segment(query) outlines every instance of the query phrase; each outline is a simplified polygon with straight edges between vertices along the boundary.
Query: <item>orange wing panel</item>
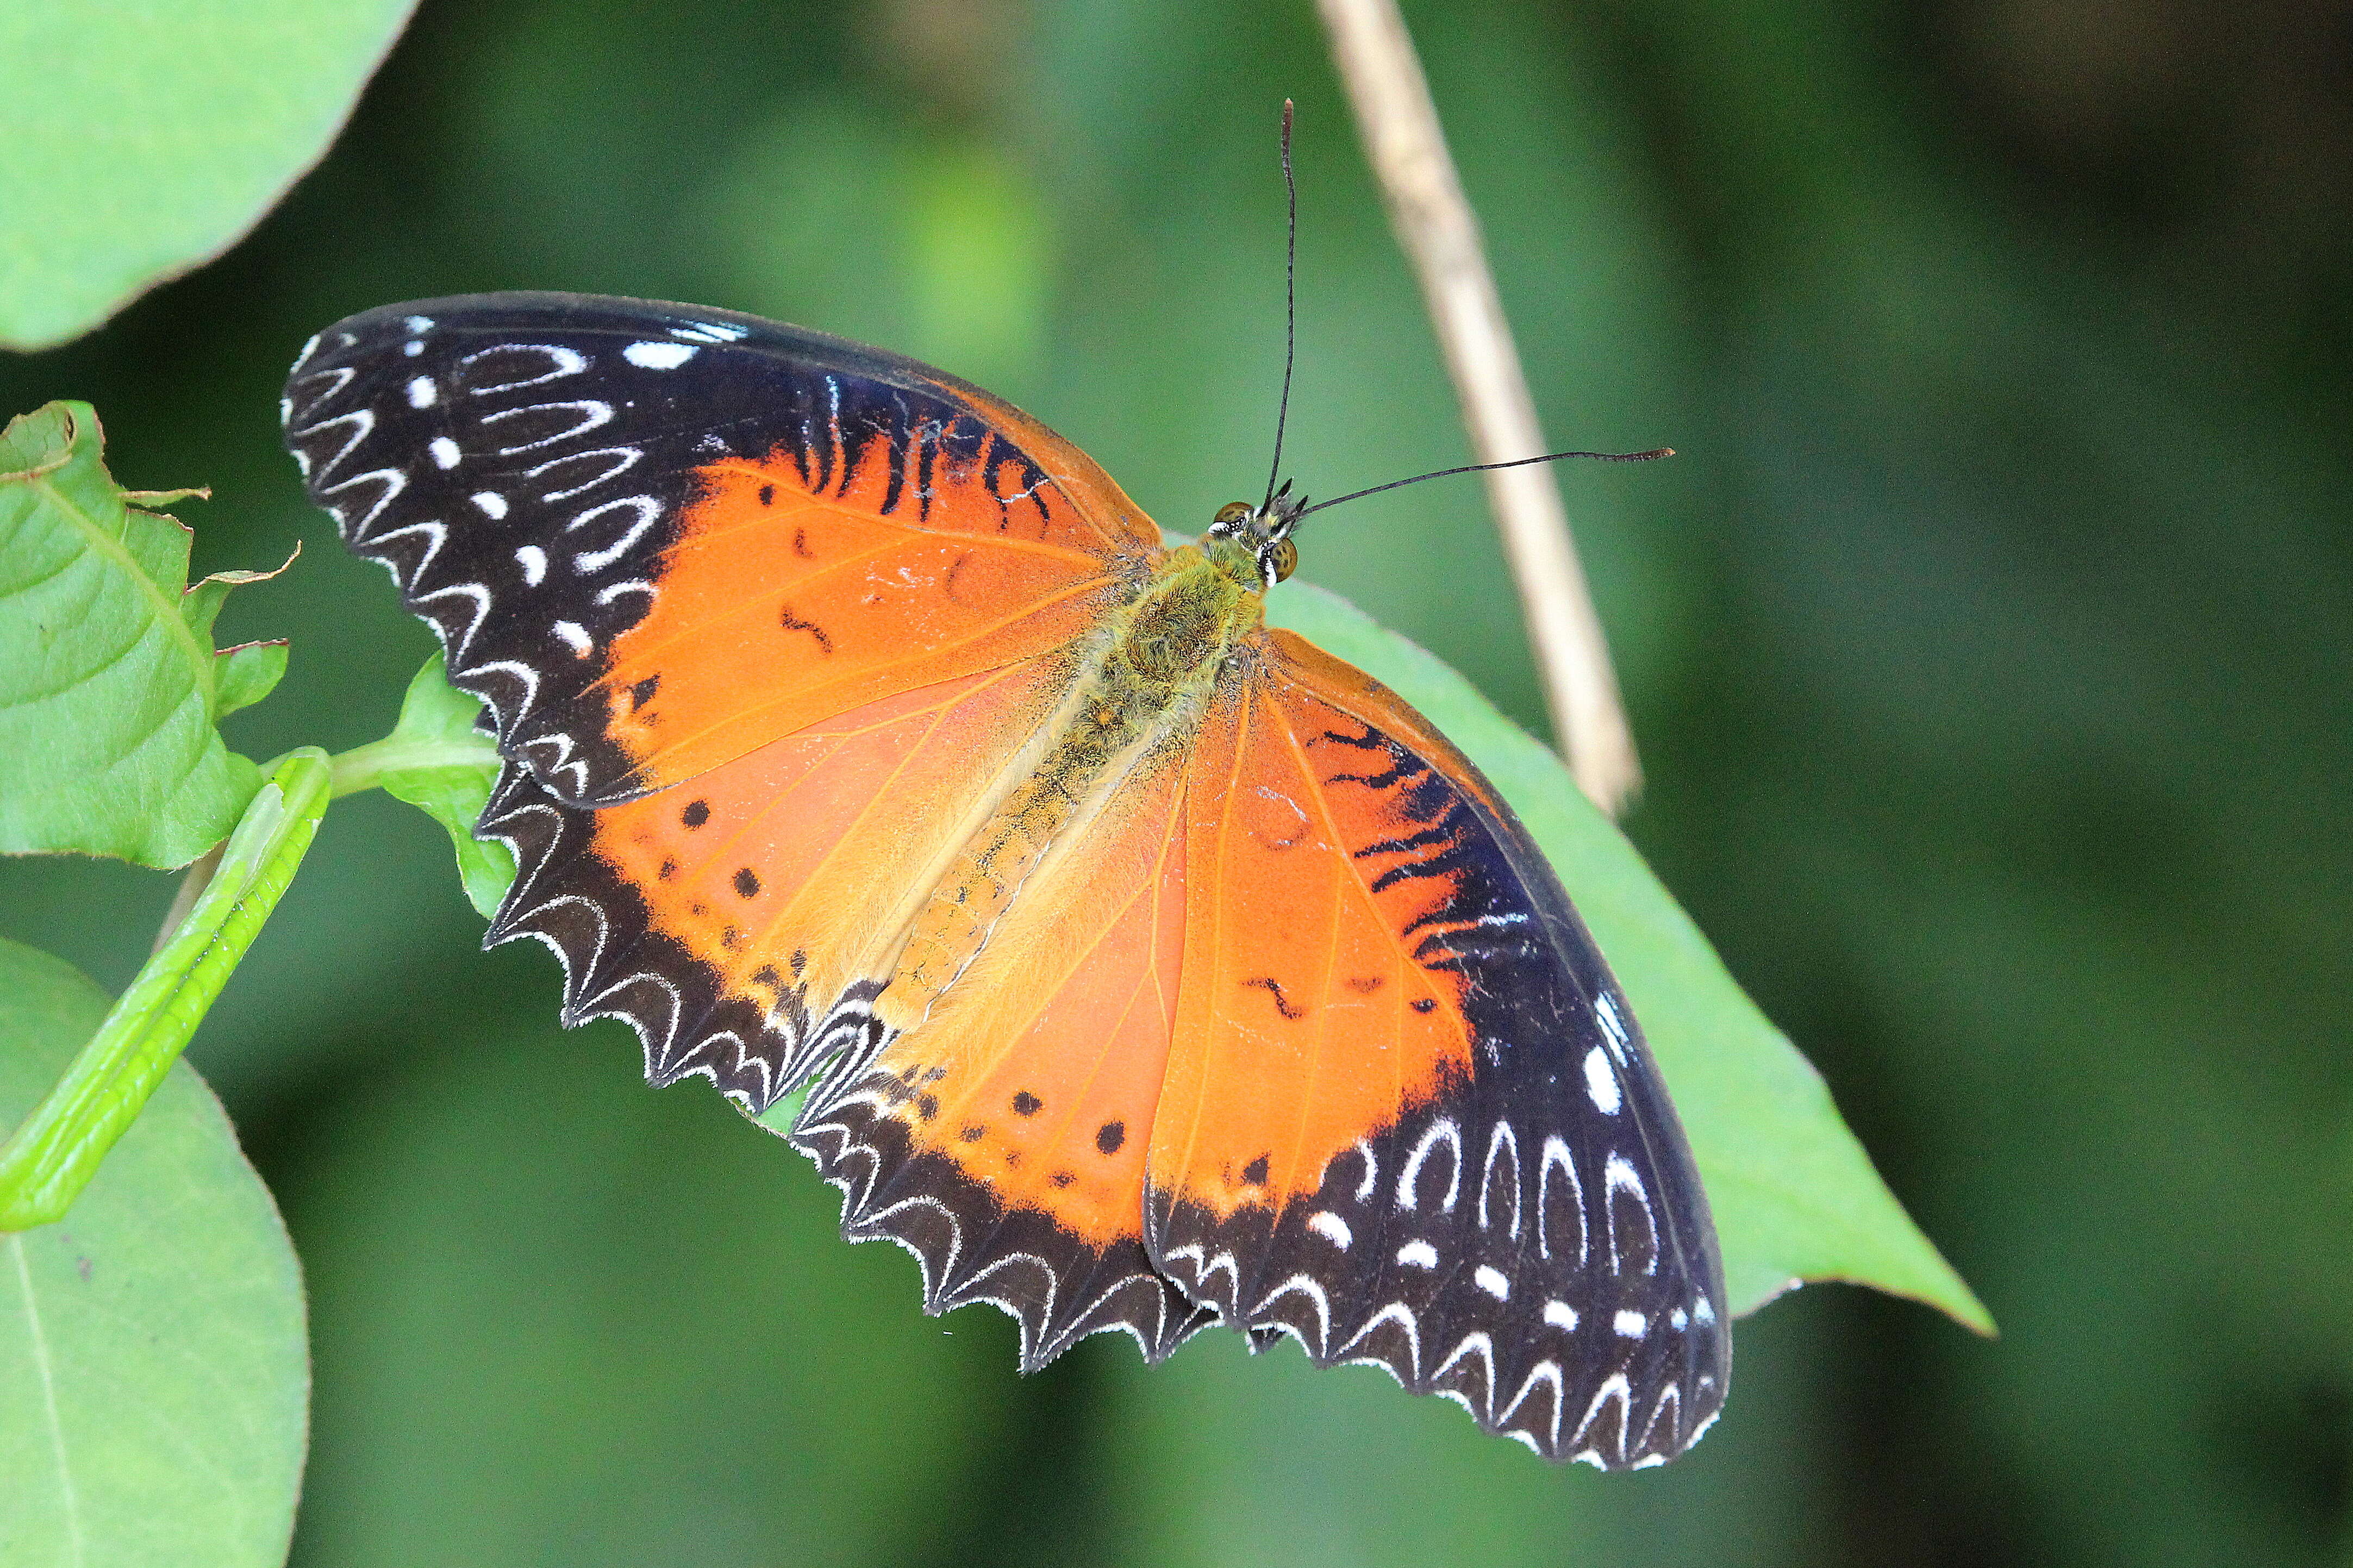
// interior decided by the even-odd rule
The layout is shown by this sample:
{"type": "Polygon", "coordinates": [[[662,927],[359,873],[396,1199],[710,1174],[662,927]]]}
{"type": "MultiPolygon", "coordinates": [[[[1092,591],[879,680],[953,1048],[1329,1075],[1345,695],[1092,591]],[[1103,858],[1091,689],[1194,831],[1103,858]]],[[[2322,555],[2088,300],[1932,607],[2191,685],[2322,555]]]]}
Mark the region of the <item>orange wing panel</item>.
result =
{"type": "Polygon", "coordinates": [[[892,1097],[916,1150],[943,1155],[1002,1206],[1039,1211],[1093,1249],[1140,1237],[1145,1162],[1175,1023],[1185,930],[1186,844],[1177,816],[1183,759],[1174,755],[1134,780],[1040,872],[974,964],[924,1021],[892,1043],[877,1067],[914,1091],[892,1097]]]}
{"type": "Polygon", "coordinates": [[[1007,665],[1068,644],[1098,625],[1140,568],[1050,485],[1010,498],[998,492],[1009,465],[991,468],[987,445],[965,461],[934,454],[928,485],[910,485],[909,459],[876,436],[843,475],[803,475],[807,460],[781,451],[764,462],[723,461],[700,471],[700,496],[683,512],[680,540],[663,557],[646,616],[617,638],[599,686],[612,712],[607,736],[634,760],[633,785],[648,790],[689,778],[808,725],[895,694],[1007,665]]]}
{"type": "Polygon", "coordinates": [[[1188,907],[1185,974],[1173,1050],[1150,1162],[1154,1187],[1224,1219],[1244,1205],[1270,1209],[1318,1188],[1329,1161],[1470,1071],[1471,1031],[1461,1006],[1461,976],[1424,968],[1413,956],[1425,921],[1452,890],[1445,877],[1381,877],[1392,860],[1414,852],[1383,847],[1417,831],[1400,817],[1385,752],[1349,743],[1360,725],[1271,673],[1220,694],[1196,753],[1187,797],[1187,853],[1196,893],[1188,907]]]}
{"type": "Polygon", "coordinates": [[[904,692],[807,727],[704,773],[691,784],[593,813],[594,852],[648,903],[651,929],[676,941],[718,973],[720,994],[749,997],[806,1031],[852,983],[888,975],[892,942],[913,901],[930,891],[924,869],[938,865],[1062,700],[1073,676],[1068,658],[1050,657],[904,692]]]}

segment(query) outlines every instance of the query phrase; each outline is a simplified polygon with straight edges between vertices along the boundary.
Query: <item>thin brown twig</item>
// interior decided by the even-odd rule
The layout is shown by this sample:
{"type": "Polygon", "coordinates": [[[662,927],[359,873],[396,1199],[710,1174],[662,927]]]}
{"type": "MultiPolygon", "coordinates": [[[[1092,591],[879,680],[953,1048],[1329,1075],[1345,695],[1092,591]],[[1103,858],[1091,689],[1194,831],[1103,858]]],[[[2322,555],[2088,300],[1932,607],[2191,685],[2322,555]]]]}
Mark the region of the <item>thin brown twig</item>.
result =
{"type": "MultiPolygon", "coordinates": [[[[1476,219],[1462,192],[1418,56],[1394,0],[1316,0],[1367,152],[1403,247],[1415,268],[1461,405],[1472,448],[1482,463],[1523,458],[1546,450],[1531,397],[1484,253],[1476,219]]],[[[1560,747],[1581,790],[1606,812],[1616,815],[1640,784],[1640,768],[1602,630],[1577,557],[1556,479],[1545,466],[1493,470],[1482,476],[1515,581],[1560,747]]]]}

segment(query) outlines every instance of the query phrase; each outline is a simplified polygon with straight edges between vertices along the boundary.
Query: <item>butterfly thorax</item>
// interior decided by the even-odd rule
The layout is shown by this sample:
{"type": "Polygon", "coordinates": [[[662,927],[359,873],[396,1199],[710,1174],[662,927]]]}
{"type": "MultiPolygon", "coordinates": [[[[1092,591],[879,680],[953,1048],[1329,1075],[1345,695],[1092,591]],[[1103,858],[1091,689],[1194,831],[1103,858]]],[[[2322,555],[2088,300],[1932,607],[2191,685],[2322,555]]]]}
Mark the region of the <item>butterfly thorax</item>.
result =
{"type": "Polygon", "coordinates": [[[914,920],[878,1010],[902,1032],[920,1024],[979,955],[997,925],[1043,864],[1092,823],[1135,772],[1189,746],[1225,663],[1262,624],[1263,583],[1254,553],[1224,540],[1169,551],[1095,643],[1063,703],[976,830],[965,837],[914,920]]]}

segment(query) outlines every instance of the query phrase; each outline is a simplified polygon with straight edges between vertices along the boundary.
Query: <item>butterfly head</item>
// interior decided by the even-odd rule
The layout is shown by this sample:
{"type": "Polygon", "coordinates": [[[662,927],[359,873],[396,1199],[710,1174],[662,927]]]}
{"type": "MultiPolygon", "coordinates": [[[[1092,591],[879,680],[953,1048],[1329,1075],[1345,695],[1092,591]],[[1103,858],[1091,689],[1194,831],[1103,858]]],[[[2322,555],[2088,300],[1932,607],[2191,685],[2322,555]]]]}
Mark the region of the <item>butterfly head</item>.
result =
{"type": "Polygon", "coordinates": [[[1239,500],[1220,507],[1205,535],[1205,543],[1222,543],[1226,550],[1248,557],[1248,564],[1266,588],[1287,579],[1295,569],[1299,552],[1289,534],[1306,506],[1305,497],[1292,497],[1288,479],[1261,506],[1239,500]]]}

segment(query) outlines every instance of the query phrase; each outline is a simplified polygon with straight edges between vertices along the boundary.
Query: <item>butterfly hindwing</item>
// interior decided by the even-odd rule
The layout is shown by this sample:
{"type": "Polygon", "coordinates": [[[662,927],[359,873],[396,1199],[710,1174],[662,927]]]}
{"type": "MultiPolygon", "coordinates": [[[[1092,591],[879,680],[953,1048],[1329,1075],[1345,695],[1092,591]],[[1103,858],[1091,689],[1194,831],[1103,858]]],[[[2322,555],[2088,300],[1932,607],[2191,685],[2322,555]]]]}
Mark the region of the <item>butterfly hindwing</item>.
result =
{"type": "Polygon", "coordinates": [[[440,632],[451,680],[489,704],[501,744],[565,804],[605,805],[681,780],[813,721],[907,689],[1016,662],[1082,636],[1144,569],[1157,531],[1091,461],[1010,405],[926,366],[848,342],[728,312],[586,296],[508,294],[433,300],[364,312],[319,334],[290,374],[283,416],[311,498],[335,515],[348,543],[392,571],[408,605],[440,632]]]}
{"type": "Polygon", "coordinates": [[[1412,1389],[1456,1397],[1482,1421],[1548,1454],[1616,1468],[1664,1460],[1687,1447],[1722,1404],[1730,1363],[1719,1259],[1696,1174],[1673,1111],[1622,997],[1539,852],[1477,772],[1393,693],[1288,633],[1275,632],[1256,671],[1227,691],[1198,749],[1187,797],[1190,902],[1183,994],[1148,1173],[1147,1230],[1155,1259],[1194,1297],[1239,1327],[1293,1332],[1318,1363],[1376,1361],[1412,1389]]]}
{"type": "Polygon", "coordinates": [[[1209,1319],[1152,1266],[1142,1242],[1144,1165],[1169,1050],[1185,941],[1184,752],[1171,746],[1139,763],[1083,835],[1039,869],[979,956],[926,1016],[908,1018],[858,1076],[813,1089],[793,1135],[845,1193],[845,1229],[854,1239],[888,1235],[923,1260],[927,1308],[935,1311],[986,1299],[1020,1321],[1024,1368],[1041,1366],[1083,1335],[1124,1329],[1155,1362],[1209,1319]]]}

